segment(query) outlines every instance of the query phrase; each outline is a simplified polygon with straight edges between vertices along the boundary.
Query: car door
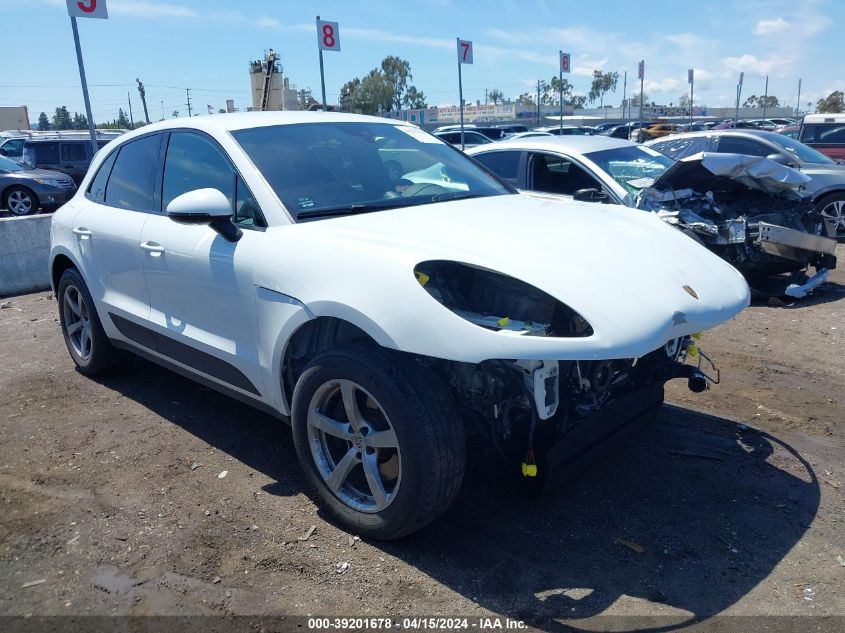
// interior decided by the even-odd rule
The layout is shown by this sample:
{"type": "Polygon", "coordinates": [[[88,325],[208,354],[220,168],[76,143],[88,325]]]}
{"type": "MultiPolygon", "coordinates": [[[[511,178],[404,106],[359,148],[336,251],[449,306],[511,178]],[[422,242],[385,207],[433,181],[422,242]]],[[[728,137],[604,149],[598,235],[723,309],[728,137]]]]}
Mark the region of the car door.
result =
{"type": "Polygon", "coordinates": [[[90,163],[89,151],[89,142],[62,142],[59,149],[61,170],[72,178],[77,186],[80,184],[85,174],[90,163]]]}
{"type": "Polygon", "coordinates": [[[143,269],[151,305],[150,322],[157,336],[158,352],[192,370],[201,372],[215,380],[256,397],[265,392],[258,357],[258,336],[255,289],[252,272],[255,263],[250,259],[257,242],[266,238],[263,229],[266,225],[257,203],[224,151],[213,139],[197,131],[174,131],[169,134],[163,168],[161,212],[151,215],[141,233],[141,246],[145,249],[143,269]],[[233,221],[244,230],[240,241],[229,242],[207,225],[179,224],[166,216],[167,205],[180,194],[202,188],[217,188],[232,202],[233,221]]]}
{"type": "Polygon", "coordinates": [[[163,134],[151,134],[123,144],[115,151],[111,152],[101,164],[86,193],[86,201],[72,222],[76,251],[92,295],[98,305],[106,308],[109,318],[101,318],[111,337],[126,338],[125,329],[118,327],[126,321],[139,325],[145,325],[149,318],[149,298],[142,269],[145,251],[140,247],[141,229],[157,205],[156,177],[163,134]]]}

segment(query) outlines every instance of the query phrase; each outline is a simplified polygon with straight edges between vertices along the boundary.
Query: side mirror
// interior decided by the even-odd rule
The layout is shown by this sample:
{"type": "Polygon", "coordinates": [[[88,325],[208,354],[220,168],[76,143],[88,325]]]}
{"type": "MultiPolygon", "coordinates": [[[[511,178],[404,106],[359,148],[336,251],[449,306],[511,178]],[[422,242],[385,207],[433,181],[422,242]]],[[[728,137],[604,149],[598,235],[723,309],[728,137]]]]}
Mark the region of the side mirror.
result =
{"type": "Polygon", "coordinates": [[[236,242],[242,237],[242,232],[232,221],[232,207],[230,202],[222,192],[213,188],[204,188],[187,192],[175,198],[167,205],[166,213],[169,218],[176,222],[184,224],[207,224],[227,241],[236,242]]]}
{"type": "Polygon", "coordinates": [[[574,194],[573,199],[577,201],[592,202],[604,203],[608,201],[608,195],[603,191],[593,188],[578,189],[574,194]]]}
{"type": "Polygon", "coordinates": [[[767,159],[782,165],[790,167],[798,167],[797,163],[787,156],[781,153],[772,153],[766,157],[767,159]]]}

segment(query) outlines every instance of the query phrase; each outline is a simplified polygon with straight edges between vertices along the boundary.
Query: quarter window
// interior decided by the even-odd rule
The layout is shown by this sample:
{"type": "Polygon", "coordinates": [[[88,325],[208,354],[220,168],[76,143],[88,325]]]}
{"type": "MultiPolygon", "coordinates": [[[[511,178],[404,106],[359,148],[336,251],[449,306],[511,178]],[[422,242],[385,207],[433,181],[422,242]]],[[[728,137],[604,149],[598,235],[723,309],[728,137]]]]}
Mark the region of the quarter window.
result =
{"type": "Polygon", "coordinates": [[[97,202],[102,203],[105,201],[105,197],[107,182],[116,158],[118,152],[112,152],[105,160],[100,167],[90,186],[88,192],[89,198],[97,202]]]}
{"type": "Polygon", "coordinates": [[[106,205],[138,211],[151,211],[155,209],[154,200],[155,180],[161,137],[160,133],[123,144],[120,148],[109,179],[105,194],[106,205]]]}

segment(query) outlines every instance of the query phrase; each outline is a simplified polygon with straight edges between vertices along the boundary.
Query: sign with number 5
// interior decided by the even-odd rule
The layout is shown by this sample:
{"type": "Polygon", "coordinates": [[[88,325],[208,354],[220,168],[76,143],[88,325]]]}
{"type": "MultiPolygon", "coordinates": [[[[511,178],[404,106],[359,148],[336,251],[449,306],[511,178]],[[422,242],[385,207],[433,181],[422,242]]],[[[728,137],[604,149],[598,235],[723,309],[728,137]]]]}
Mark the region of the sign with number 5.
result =
{"type": "Polygon", "coordinates": [[[317,21],[318,39],[318,46],[319,50],[323,50],[339,52],[340,50],[339,29],[338,22],[334,22],[319,20],[317,21]]]}
{"type": "Polygon", "coordinates": [[[457,39],[457,48],[458,62],[462,64],[473,64],[473,47],[471,41],[457,39]]]}
{"type": "Polygon", "coordinates": [[[108,16],[106,4],[106,0],[66,0],[68,12],[71,17],[80,18],[92,18],[107,19],[108,16]]]}

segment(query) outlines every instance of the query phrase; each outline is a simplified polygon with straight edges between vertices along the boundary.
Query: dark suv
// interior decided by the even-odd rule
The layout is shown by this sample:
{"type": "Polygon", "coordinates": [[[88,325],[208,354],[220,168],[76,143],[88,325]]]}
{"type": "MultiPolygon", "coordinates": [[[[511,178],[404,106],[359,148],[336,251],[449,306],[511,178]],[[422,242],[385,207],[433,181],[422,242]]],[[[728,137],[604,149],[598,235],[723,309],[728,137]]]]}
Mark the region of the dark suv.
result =
{"type": "MultiPolygon", "coordinates": [[[[77,138],[37,138],[27,139],[24,145],[22,162],[35,168],[53,170],[62,172],[71,177],[77,186],[82,180],[85,175],[93,157],[90,138],[86,136],[77,138]]],[[[97,144],[100,149],[109,142],[111,138],[97,139],[97,144]]]]}

